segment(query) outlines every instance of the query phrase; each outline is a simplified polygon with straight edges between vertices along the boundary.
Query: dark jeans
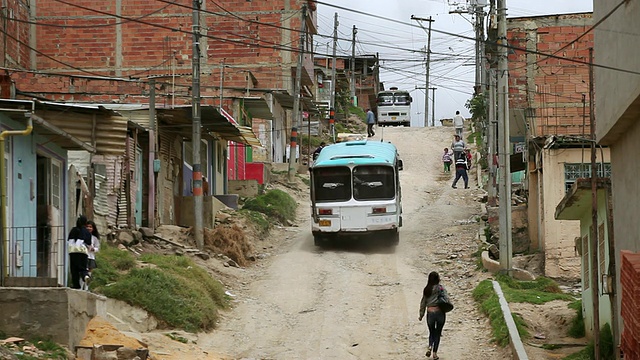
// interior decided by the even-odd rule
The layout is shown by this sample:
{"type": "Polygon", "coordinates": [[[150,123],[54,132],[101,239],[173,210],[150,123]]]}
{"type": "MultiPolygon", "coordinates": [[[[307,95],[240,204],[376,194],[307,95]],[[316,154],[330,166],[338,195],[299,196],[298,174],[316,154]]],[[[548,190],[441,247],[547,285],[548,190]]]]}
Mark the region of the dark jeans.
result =
{"type": "Polygon", "coordinates": [[[71,288],[76,289],[81,289],[80,279],[87,275],[88,275],[88,255],[83,253],[69,253],[70,263],[70,267],[72,283],[71,288]]]}
{"type": "Polygon", "coordinates": [[[368,135],[369,137],[373,137],[375,134],[375,133],[373,129],[374,124],[367,124],[367,129],[368,135]]]}
{"type": "Polygon", "coordinates": [[[456,174],[455,179],[452,185],[453,186],[455,187],[458,181],[461,178],[461,176],[464,181],[465,187],[466,189],[468,186],[468,181],[467,170],[463,168],[456,168],[456,174]]]}
{"type": "Polygon", "coordinates": [[[441,311],[435,311],[433,312],[427,312],[427,323],[429,330],[429,346],[435,354],[438,350],[442,333],[443,327],[446,321],[446,314],[441,311]]]}

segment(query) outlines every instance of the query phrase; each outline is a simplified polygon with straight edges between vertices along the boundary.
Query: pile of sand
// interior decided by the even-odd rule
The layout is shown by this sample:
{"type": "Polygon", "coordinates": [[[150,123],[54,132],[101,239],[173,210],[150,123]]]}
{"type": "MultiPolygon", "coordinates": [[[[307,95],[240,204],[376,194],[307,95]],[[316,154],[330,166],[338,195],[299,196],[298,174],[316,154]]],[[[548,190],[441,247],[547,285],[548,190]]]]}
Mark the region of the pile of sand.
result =
{"type": "Polygon", "coordinates": [[[85,336],[80,342],[80,346],[92,347],[95,345],[121,345],[128,348],[134,349],[147,348],[147,345],[142,343],[136,339],[123,334],[110,323],[106,320],[98,316],[96,316],[89,322],[85,331],[85,336]]]}

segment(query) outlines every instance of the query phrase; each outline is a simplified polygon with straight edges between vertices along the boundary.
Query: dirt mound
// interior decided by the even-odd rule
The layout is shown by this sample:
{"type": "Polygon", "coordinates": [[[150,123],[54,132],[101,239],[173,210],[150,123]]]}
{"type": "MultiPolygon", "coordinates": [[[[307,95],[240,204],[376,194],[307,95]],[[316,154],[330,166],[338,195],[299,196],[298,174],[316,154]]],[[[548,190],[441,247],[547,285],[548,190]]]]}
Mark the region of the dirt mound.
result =
{"type": "Polygon", "coordinates": [[[247,257],[253,253],[253,246],[243,230],[238,225],[234,224],[229,226],[218,226],[213,229],[204,229],[204,240],[205,248],[211,252],[224,254],[236,262],[240,266],[247,266],[247,257]]]}
{"type": "Polygon", "coordinates": [[[89,322],[85,331],[85,336],[80,342],[79,346],[84,346],[91,347],[95,345],[121,345],[125,347],[134,349],[147,348],[147,345],[133,338],[127,336],[123,334],[110,323],[106,320],[98,316],[96,316],[89,322]]]}

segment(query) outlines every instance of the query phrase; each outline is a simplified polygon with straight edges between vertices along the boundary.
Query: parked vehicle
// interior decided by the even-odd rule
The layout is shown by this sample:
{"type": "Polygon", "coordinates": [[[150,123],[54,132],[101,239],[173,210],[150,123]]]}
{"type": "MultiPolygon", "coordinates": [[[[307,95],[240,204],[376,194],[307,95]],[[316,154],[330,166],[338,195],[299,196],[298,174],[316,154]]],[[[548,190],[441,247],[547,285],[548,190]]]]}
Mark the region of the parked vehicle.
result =
{"type": "Polygon", "coordinates": [[[395,87],[392,87],[388,90],[379,92],[377,95],[377,122],[379,126],[398,126],[396,125],[410,126],[411,120],[411,108],[412,98],[407,90],[399,90],[395,87]]]}
{"type": "Polygon", "coordinates": [[[312,229],[315,245],[320,246],[327,242],[350,236],[370,235],[379,236],[392,245],[398,244],[399,240],[398,230],[402,225],[401,189],[399,175],[403,165],[395,146],[391,143],[365,140],[340,143],[326,146],[310,168],[312,229]]]}

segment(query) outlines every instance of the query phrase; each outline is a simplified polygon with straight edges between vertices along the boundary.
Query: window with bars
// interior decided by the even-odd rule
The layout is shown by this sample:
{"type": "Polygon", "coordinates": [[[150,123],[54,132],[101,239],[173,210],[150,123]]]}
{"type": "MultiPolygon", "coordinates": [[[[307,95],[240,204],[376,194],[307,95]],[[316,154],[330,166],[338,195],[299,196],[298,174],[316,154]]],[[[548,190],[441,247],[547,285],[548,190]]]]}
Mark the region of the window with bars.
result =
{"type": "Polygon", "coordinates": [[[590,276],[589,249],[589,236],[585,235],[582,239],[582,245],[583,247],[582,254],[583,274],[584,272],[583,281],[583,290],[587,290],[591,287],[589,285],[591,280],[590,276]]]}
{"type": "MultiPolygon", "coordinates": [[[[565,163],[565,192],[568,192],[572,186],[578,178],[591,178],[591,163],[565,163]]],[[[598,169],[598,177],[604,177],[611,178],[611,163],[597,163],[596,165],[598,169]]]]}
{"type": "Polygon", "coordinates": [[[598,254],[599,258],[599,264],[600,276],[602,276],[606,273],[606,269],[605,267],[606,263],[606,259],[605,236],[605,232],[604,223],[603,223],[599,225],[598,230],[599,252],[598,254]]]}

